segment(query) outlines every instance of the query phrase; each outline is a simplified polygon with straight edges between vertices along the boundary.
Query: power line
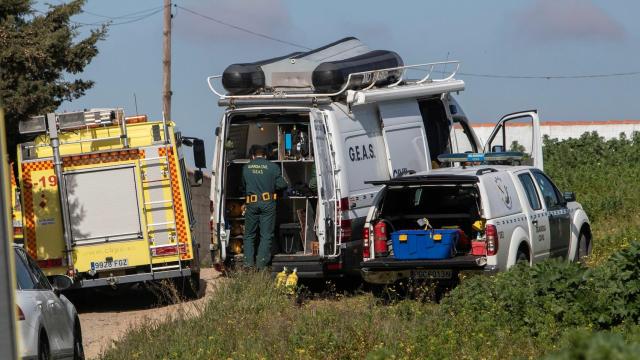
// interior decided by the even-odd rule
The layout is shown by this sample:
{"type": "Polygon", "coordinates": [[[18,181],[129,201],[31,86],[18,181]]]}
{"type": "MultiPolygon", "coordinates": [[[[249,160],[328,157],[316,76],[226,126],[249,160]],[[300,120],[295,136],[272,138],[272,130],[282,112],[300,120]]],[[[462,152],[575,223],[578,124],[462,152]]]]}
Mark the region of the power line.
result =
{"type": "Polygon", "coordinates": [[[141,21],[150,17],[163,11],[164,7],[160,7],[160,8],[155,10],[155,11],[126,20],[119,22],[107,21],[101,22],[87,23],[72,21],[71,22],[79,26],[97,26],[101,25],[116,26],[120,25],[129,24],[141,21]]]}
{"type": "MultiPolygon", "coordinates": [[[[628,72],[623,72],[592,74],[564,75],[519,75],[458,72],[457,74],[464,76],[481,78],[533,80],[537,79],[546,80],[588,79],[636,76],[640,75],[640,71],[632,71],[628,72]]],[[[79,26],[87,26],[106,25],[113,26],[129,24],[141,21],[150,17],[162,11],[165,6],[160,6],[117,16],[111,16],[85,11],[84,12],[88,14],[112,20],[127,19],[119,22],[108,21],[102,22],[86,23],[70,21],[79,26]]],[[[281,39],[220,20],[179,5],[172,5],[183,10],[191,14],[222,25],[269,40],[307,50],[312,50],[312,48],[286,40],[281,39]]],[[[413,70],[421,70],[426,71],[426,69],[413,68],[413,70]]],[[[36,11],[36,12],[44,14],[44,12],[36,11]]]]}
{"type": "MultiPolygon", "coordinates": [[[[606,73],[596,74],[564,75],[518,75],[496,74],[461,72],[457,73],[462,76],[486,78],[505,79],[542,79],[546,80],[571,79],[580,79],[603,78],[618,77],[635,76],[640,75],[640,71],[633,71],[629,72],[606,73]]],[[[241,31],[270,40],[308,50],[312,50],[312,48],[268,35],[254,31],[216,19],[181,6],[175,5],[177,7],[189,13],[232,28],[241,31]]],[[[424,69],[414,68],[414,70],[426,70],[424,69]]]]}
{"type": "Polygon", "coordinates": [[[280,39],[272,36],[257,32],[246,28],[231,24],[221,20],[205,15],[184,7],[177,5],[174,6],[194,15],[225,26],[257,36],[263,38],[284,44],[300,48],[307,50],[312,50],[312,48],[285,40],[280,39]]]}
{"type": "Polygon", "coordinates": [[[122,15],[116,16],[103,15],[85,10],[83,10],[84,13],[103,18],[114,20],[123,19],[127,19],[139,14],[143,14],[163,8],[163,6],[157,6],[155,7],[146,9],[122,15]]]}

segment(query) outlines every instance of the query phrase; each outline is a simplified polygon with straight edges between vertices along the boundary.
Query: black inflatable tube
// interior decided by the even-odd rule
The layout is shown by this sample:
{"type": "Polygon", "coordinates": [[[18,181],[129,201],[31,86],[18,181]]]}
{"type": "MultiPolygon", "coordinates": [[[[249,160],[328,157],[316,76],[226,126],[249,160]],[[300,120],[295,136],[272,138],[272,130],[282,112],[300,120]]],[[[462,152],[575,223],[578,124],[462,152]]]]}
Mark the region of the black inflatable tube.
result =
{"type": "Polygon", "coordinates": [[[262,60],[251,63],[241,63],[229,65],[224,71],[222,77],[222,85],[230,95],[245,95],[252,94],[265,87],[265,76],[260,66],[263,65],[301,54],[300,52],[295,52],[290,54],[274,58],[262,60]]]}
{"type": "MultiPolygon", "coordinates": [[[[392,51],[380,50],[376,50],[357,56],[342,60],[321,63],[313,72],[312,77],[312,81],[316,92],[325,93],[338,91],[343,88],[347,81],[349,74],[353,73],[397,67],[403,66],[403,62],[400,56],[396,53],[392,51]]],[[[382,79],[376,80],[376,85],[380,86],[392,83],[398,80],[402,70],[391,71],[382,79]]],[[[362,88],[371,84],[372,79],[362,76],[353,77],[349,87],[352,89],[362,88]]]]}

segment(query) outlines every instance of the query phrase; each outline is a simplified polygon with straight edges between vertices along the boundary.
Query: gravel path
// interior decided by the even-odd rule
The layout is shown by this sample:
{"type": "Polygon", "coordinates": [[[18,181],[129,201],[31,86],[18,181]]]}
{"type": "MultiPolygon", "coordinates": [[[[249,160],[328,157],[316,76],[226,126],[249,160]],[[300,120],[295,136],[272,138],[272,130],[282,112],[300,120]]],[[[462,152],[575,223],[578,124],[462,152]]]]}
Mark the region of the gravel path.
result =
{"type": "Polygon", "coordinates": [[[154,292],[144,288],[123,289],[116,291],[85,291],[70,297],[76,306],[78,310],[82,328],[85,353],[88,359],[96,358],[116,340],[125,334],[126,330],[139,325],[148,320],[161,320],[176,314],[183,312],[195,314],[200,306],[204,304],[214,291],[216,282],[220,279],[220,273],[210,268],[203,269],[201,271],[201,293],[199,299],[182,303],[170,305],[160,305],[158,296],[154,292]]]}

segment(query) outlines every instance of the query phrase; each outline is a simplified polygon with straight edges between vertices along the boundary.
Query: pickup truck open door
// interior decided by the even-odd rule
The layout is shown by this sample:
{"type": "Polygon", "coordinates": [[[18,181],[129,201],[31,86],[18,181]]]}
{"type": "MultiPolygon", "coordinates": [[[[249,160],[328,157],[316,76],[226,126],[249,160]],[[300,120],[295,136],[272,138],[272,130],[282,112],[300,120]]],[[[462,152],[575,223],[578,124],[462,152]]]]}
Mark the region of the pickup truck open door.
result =
{"type": "Polygon", "coordinates": [[[531,165],[543,170],[542,137],[539,118],[537,110],[532,110],[508,114],[502,117],[493,130],[485,146],[484,152],[520,151],[525,153],[526,157],[524,161],[525,164],[531,165]]]}

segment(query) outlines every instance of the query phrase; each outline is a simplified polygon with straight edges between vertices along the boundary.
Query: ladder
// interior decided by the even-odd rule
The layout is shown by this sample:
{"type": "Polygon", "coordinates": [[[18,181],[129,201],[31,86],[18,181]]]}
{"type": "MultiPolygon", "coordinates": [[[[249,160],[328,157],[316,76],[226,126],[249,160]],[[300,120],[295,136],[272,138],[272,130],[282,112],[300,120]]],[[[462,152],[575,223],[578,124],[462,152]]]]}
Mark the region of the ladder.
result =
{"type": "Polygon", "coordinates": [[[171,156],[176,155],[171,153],[172,148],[167,123],[163,115],[163,132],[164,136],[163,145],[157,149],[164,149],[164,155],[138,159],[138,163],[142,176],[142,207],[146,220],[148,212],[161,208],[171,207],[171,216],[168,221],[152,222],[146,222],[146,229],[150,243],[149,248],[150,267],[152,275],[155,271],[159,271],[179,269],[182,273],[181,248],[177,231],[177,216],[173,196],[173,180],[171,176],[171,156]],[[167,232],[169,241],[173,235],[172,245],[175,247],[175,253],[178,258],[178,264],[154,266],[153,262],[154,254],[154,250],[158,248],[165,248],[171,246],[166,244],[158,245],[154,245],[153,234],[159,232],[167,232]],[[144,188],[148,186],[155,186],[164,192],[168,188],[169,198],[159,200],[149,199],[144,188]],[[150,178],[147,174],[150,167],[164,167],[160,172],[160,178],[150,178]]]}

